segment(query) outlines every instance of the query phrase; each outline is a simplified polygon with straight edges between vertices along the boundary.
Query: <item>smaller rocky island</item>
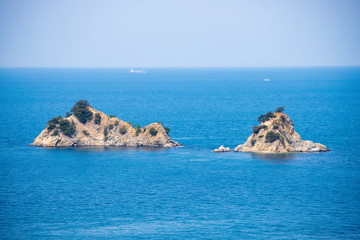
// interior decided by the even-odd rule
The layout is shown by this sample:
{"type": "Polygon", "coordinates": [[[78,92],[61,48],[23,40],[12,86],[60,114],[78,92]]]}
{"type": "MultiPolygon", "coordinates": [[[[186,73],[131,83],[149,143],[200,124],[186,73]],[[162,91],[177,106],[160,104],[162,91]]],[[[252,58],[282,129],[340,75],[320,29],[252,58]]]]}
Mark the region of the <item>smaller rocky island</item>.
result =
{"type": "Polygon", "coordinates": [[[319,143],[315,143],[311,141],[302,140],[299,134],[294,129],[294,125],[289,116],[283,113],[285,107],[278,107],[274,113],[270,112],[259,116],[258,120],[261,124],[259,126],[253,127],[253,132],[244,144],[239,145],[233,150],[236,152],[270,153],[306,152],[321,152],[330,151],[327,147],[319,143]]]}
{"type": "Polygon", "coordinates": [[[89,103],[85,100],[79,100],[72,108],[71,113],[67,112],[65,118],[59,116],[49,120],[46,127],[35,139],[31,145],[45,147],[64,147],[95,146],[129,146],[136,147],[140,146],[155,147],[176,147],[181,145],[177,142],[173,141],[168,134],[170,129],[164,126],[160,123],[153,123],[147,126],[143,127],[126,122],[113,115],[109,116],[91,107],[89,103]]]}
{"type": "Polygon", "coordinates": [[[218,148],[213,150],[213,152],[229,152],[232,150],[228,147],[224,147],[224,145],[222,145],[218,148]]]}

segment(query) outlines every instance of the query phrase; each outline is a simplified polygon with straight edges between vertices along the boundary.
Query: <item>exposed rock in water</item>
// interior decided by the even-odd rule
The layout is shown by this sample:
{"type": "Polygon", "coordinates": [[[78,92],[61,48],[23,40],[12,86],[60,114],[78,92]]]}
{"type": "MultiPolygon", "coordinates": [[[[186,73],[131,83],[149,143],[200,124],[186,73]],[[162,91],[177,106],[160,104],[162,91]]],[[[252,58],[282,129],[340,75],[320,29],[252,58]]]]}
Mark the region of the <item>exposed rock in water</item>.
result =
{"type": "Polygon", "coordinates": [[[75,147],[82,146],[139,146],[162,147],[176,147],[181,145],[177,142],[173,141],[168,134],[169,129],[164,127],[159,123],[153,123],[147,126],[143,127],[138,126],[135,128],[130,124],[112,115],[108,116],[100,111],[93,109],[86,101],[80,100],[72,109],[73,115],[68,114],[66,118],[57,117],[49,121],[47,126],[36,138],[31,145],[35,146],[50,147],[67,147],[71,146],[75,147]],[[78,104],[82,101],[83,104],[78,104]]]}
{"type": "Polygon", "coordinates": [[[327,147],[319,143],[315,143],[311,141],[302,140],[299,134],[294,130],[293,123],[290,119],[289,116],[282,112],[278,112],[272,113],[271,112],[264,115],[261,115],[258,120],[262,122],[258,127],[253,127],[253,134],[249,137],[245,143],[237,146],[233,151],[240,152],[269,153],[276,153],[299,152],[319,152],[330,151],[327,147]]]}
{"type": "Polygon", "coordinates": [[[229,152],[232,150],[228,147],[224,147],[222,144],[219,148],[213,150],[213,152],[229,152]]]}

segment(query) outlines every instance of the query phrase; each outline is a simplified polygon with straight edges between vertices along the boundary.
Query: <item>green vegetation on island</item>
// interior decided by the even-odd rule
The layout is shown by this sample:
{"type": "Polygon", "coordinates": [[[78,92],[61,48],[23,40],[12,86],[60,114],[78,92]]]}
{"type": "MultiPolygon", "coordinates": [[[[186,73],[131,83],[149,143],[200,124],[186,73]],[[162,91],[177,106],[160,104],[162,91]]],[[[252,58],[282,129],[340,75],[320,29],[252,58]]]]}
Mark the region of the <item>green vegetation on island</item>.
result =
{"type": "Polygon", "coordinates": [[[164,127],[165,130],[168,135],[171,130],[169,127],[168,127],[164,127]]]}
{"type": "Polygon", "coordinates": [[[142,132],[141,129],[140,125],[136,125],[136,130],[135,135],[137,136],[142,132]]]}
{"type": "Polygon", "coordinates": [[[52,132],[51,136],[59,136],[59,131],[60,130],[56,129],[52,132]]]}
{"type": "Polygon", "coordinates": [[[260,126],[256,126],[251,129],[253,129],[253,133],[256,134],[258,134],[261,129],[265,129],[265,131],[268,127],[265,125],[258,125],[260,126]]]}
{"type": "Polygon", "coordinates": [[[120,134],[124,135],[125,133],[126,135],[127,130],[128,129],[124,126],[122,126],[119,130],[120,134]]]}
{"type": "Polygon", "coordinates": [[[274,111],[278,113],[282,113],[284,110],[285,109],[283,105],[282,107],[279,107],[274,111]]]}
{"type": "Polygon", "coordinates": [[[73,113],[81,123],[85,124],[93,118],[93,113],[87,108],[91,106],[90,105],[86,100],[79,100],[72,108],[71,110],[73,113]]]}
{"type": "Polygon", "coordinates": [[[70,121],[66,119],[62,119],[59,121],[60,129],[64,135],[68,136],[69,137],[73,137],[73,136],[75,132],[75,127],[74,123],[70,123],[70,121]]]}
{"type": "Polygon", "coordinates": [[[257,120],[259,121],[257,122],[265,122],[271,119],[271,118],[275,118],[276,116],[274,113],[270,112],[267,113],[259,116],[257,120]]]}
{"type": "Polygon", "coordinates": [[[158,131],[153,127],[152,126],[149,130],[150,135],[155,136],[157,135],[158,131]]]}
{"type": "Polygon", "coordinates": [[[108,138],[108,126],[105,126],[103,132],[104,136],[104,140],[105,142],[108,138]]]}
{"type": "Polygon", "coordinates": [[[280,139],[280,134],[278,133],[272,132],[274,131],[270,131],[266,134],[265,138],[265,142],[270,143],[271,143],[279,139],[280,139]]]}
{"type": "Polygon", "coordinates": [[[63,118],[60,116],[56,117],[55,117],[48,121],[47,129],[50,130],[52,130],[56,128],[59,123],[59,121],[63,118]]]}
{"type": "Polygon", "coordinates": [[[98,125],[101,123],[101,115],[98,113],[96,113],[94,119],[94,123],[98,125]]]}
{"type": "MultiPolygon", "coordinates": [[[[265,114],[263,114],[258,117],[257,121],[260,122],[265,122],[273,118],[276,118],[276,115],[272,112],[268,112],[265,114]]],[[[284,111],[285,107],[283,106],[276,108],[275,113],[282,113],[284,111]]]]}

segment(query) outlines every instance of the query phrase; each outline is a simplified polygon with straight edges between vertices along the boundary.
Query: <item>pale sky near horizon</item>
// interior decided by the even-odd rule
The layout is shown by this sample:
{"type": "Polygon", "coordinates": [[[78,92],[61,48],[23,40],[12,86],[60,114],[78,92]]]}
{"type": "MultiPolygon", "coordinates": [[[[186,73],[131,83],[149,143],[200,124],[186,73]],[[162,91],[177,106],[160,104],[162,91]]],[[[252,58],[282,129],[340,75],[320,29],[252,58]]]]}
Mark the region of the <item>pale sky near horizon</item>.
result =
{"type": "Polygon", "coordinates": [[[360,65],[360,1],[352,0],[300,0],[296,1],[280,0],[267,1],[263,0],[246,1],[226,0],[217,1],[209,0],[154,0],[150,1],[112,0],[0,0],[0,67],[223,67],[276,66],[325,66],[360,65]]]}

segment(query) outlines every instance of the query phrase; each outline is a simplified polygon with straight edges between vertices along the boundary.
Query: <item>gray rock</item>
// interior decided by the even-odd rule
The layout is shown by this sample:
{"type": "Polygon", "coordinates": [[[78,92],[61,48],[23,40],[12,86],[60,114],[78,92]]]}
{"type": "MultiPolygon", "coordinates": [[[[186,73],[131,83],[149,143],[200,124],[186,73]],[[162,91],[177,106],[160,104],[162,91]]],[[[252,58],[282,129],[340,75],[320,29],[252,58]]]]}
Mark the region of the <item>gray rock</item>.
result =
{"type": "Polygon", "coordinates": [[[213,152],[229,152],[232,150],[228,147],[224,147],[222,144],[219,148],[213,150],[213,152]]]}

